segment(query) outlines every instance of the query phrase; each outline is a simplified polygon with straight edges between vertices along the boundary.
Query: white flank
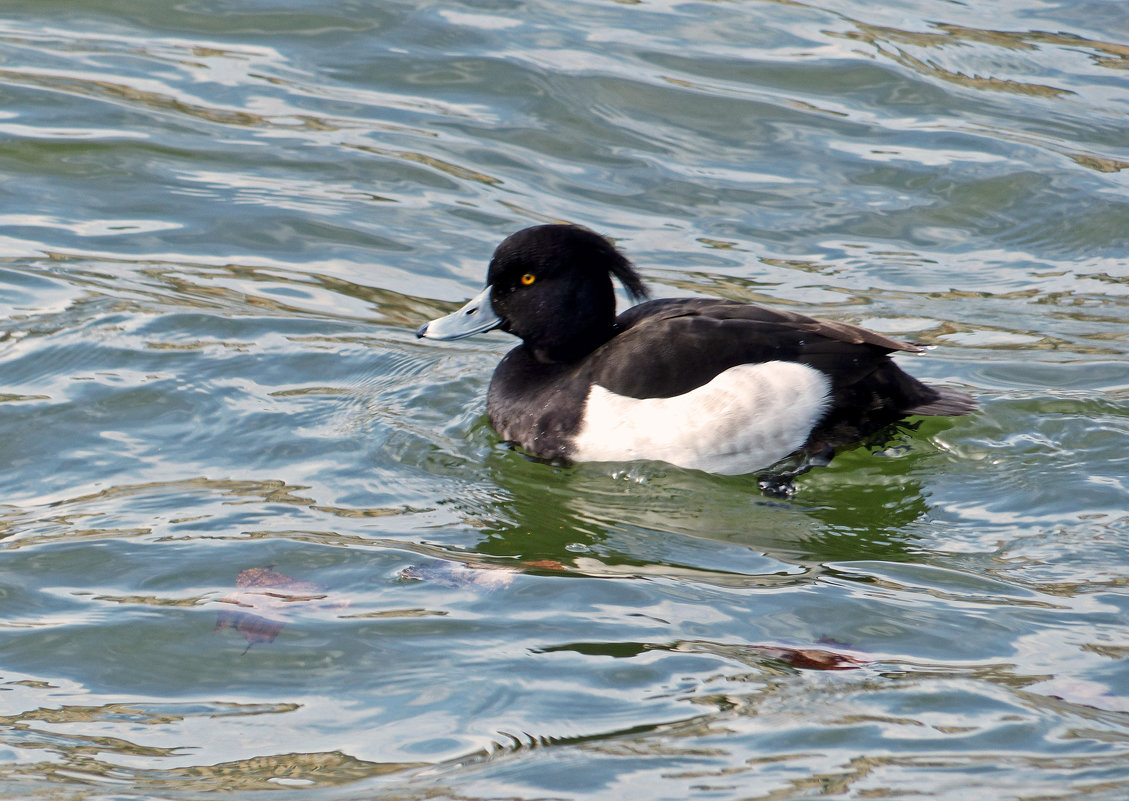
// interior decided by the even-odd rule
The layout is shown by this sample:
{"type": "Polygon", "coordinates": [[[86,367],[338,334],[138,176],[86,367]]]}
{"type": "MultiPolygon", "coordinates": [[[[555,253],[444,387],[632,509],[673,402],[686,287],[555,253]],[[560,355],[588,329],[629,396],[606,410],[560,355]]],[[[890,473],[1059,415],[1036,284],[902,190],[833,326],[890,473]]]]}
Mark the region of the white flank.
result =
{"type": "Polygon", "coordinates": [[[821,372],[797,363],[775,361],[758,364],[738,365],[718,375],[711,382],[677,397],[642,399],[619,396],[596,384],[590,390],[580,430],[573,442],[575,461],[603,461],[660,460],[682,467],[724,474],[745,474],[769,466],[801,447],[828,405],[829,381],[821,372]]]}

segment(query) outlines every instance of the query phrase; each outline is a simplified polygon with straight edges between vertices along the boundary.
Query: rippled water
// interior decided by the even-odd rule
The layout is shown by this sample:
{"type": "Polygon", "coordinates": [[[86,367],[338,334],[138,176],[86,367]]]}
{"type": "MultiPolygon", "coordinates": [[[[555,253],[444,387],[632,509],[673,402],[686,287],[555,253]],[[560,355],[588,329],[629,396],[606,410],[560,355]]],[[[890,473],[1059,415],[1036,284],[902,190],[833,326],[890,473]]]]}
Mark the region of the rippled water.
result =
{"type": "Polygon", "coordinates": [[[184,2],[11,0],[0,8],[0,796],[89,799],[245,797],[257,790],[279,798],[742,798],[1124,799],[1129,792],[1129,22],[1123,2],[824,2],[328,3],[297,0],[193,0],[184,2]],[[450,345],[416,341],[413,329],[478,290],[492,246],[515,229],[547,219],[582,223],[617,238],[660,294],[712,294],[791,307],[938,346],[905,364],[916,375],[973,391],[983,407],[975,417],[924,423],[804,476],[789,503],[766,500],[748,478],[719,478],[651,463],[550,468],[502,447],[483,417],[488,374],[512,342],[500,333],[450,345]]]}

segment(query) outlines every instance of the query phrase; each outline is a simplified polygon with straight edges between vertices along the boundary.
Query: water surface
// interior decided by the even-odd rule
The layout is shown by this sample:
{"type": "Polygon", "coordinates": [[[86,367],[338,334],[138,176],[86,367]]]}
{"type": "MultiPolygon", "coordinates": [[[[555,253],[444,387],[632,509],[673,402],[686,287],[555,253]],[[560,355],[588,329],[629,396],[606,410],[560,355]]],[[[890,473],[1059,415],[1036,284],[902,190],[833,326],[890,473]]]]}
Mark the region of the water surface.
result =
{"type": "Polygon", "coordinates": [[[0,697],[0,796],[90,799],[249,797],[613,799],[972,798],[1123,799],[1129,791],[1129,82],[1129,19],[1121,2],[914,2],[887,9],[856,2],[315,3],[298,0],[193,0],[187,3],[12,1],[0,9],[0,697]],[[970,418],[925,421],[803,476],[789,501],[764,498],[749,477],[717,477],[657,464],[537,465],[501,445],[483,417],[488,375],[512,342],[499,333],[445,345],[415,340],[414,328],[479,290],[493,245],[521,226],[556,220],[586,224],[618,240],[659,295],[723,295],[848,321],[936,347],[903,363],[914,375],[974,392],[982,410],[970,418]]]}

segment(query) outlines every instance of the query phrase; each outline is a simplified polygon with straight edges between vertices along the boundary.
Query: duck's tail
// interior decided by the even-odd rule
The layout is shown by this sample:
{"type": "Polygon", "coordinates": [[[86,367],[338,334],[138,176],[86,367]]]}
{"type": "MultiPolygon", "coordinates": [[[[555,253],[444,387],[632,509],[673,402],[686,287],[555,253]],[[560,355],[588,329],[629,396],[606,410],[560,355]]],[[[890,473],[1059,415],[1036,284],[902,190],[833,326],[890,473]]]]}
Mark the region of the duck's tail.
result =
{"type": "Polygon", "coordinates": [[[936,394],[936,398],[920,405],[915,406],[905,411],[905,415],[940,416],[955,416],[968,414],[976,410],[977,406],[975,399],[968,394],[958,390],[946,387],[929,386],[936,394]]]}

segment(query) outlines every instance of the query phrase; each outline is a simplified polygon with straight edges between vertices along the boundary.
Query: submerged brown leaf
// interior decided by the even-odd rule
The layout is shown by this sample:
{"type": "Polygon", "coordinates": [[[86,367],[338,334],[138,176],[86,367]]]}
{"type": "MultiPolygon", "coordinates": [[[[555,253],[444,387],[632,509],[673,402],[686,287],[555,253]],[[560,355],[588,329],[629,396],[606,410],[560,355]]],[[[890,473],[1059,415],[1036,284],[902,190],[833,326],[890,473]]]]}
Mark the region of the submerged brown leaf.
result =
{"type": "MultiPolygon", "coordinates": [[[[247,568],[237,575],[235,583],[238,591],[223,598],[219,601],[232,607],[218,612],[214,632],[231,627],[244,636],[248,643],[244,653],[257,643],[273,641],[285,625],[285,606],[290,603],[319,601],[328,597],[327,588],[315,582],[291,577],[275,571],[272,567],[247,568]]],[[[347,601],[333,604],[342,607],[347,606],[347,601]]]]}
{"type": "Polygon", "coordinates": [[[803,648],[773,645],[753,646],[765,655],[777,659],[797,668],[820,670],[846,670],[855,669],[867,665],[868,661],[862,658],[836,651],[817,648],[803,648]]]}
{"type": "Polygon", "coordinates": [[[488,591],[508,587],[516,575],[532,570],[541,570],[557,572],[566,572],[570,569],[559,561],[551,559],[531,560],[502,564],[474,560],[460,561],[429,559],[402,569],[399,574],[403,580],[427,581],[451,587],[474,588],[488,591]]]}

